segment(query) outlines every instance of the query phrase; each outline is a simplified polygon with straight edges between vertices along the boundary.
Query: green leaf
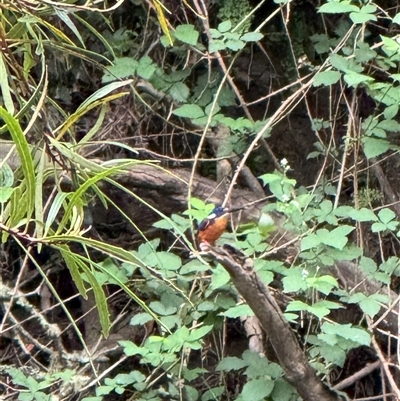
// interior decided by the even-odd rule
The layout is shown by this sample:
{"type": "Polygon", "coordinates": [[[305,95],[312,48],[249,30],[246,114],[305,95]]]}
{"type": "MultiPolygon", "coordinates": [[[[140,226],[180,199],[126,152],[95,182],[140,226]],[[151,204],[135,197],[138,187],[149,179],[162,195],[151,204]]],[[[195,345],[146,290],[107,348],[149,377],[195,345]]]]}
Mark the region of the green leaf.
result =
{"type": "Polygon", "coordinates": [[[389,141],[372,137],[363,137],[362,139],[363,145],[363,149],[366,156],[369,159],[376,157],[384,153],[390,149],[391,145],[389,141]]]}
{"type": "Polygon", "coordinates": [[[377,17],[375,15],[367,13],[359,12],[355,13],[350,13],[350,18],[353,22],[355,24],[361,24],[365,23],[369,21],[377,21],[377,17]]]}
{"type": "Polygon", "coordinates": [[[153,75],[157,67],[149,56],[143,56],[139,61],[137,68],[137,74],[142,78],[146,80],[149,80],[153,75]]]}
{"type": "Polygon", "coordinates": [[[345,0],[347,1],[332,1],[321,6],[318,11],[320,13],[328,13],[332,14],[339,13],[358,12],[359,8],[357,6],[351,5],[351,1],[345,0]]]}
{"type": "Polygon", "coordinates": [[[379,220],[372,210],[364,208],[362,208],[359,210],[354,209],[349,213],[349,217],[350,217],[354,220],[360,222],[375,221],[379,220]]]}
{"type": "Polygon", "coordinates": [[[302,289],[305,290],[307,287],[305,280],[305,271],[300,267],[295,267],[290,269],[284,274],[286,275],[282,280],[284,288],[284,292],[297,292],[302,289]]]}
{"type": "Polygon", "coordinates": [[[271,397],[273,401],[288,401],[292,400],[295,393],[295,391],[293,387],[285,380],[281,378],[279,378],[275,381],[274,386],[274,388],[272,392],[271,397]]]}
{"type": "Polygon", "coordinates": [[[371,77],[366,75],[360,74],[352,71],[347,73],[344,76],[344,81],[350,86],[356,87],[358,85],[365,82],[371,82],[375,79],[371,77]]]}
{"type": "Polygon", "coordinates": [[[393,19],[392,22],[397,24],[400,25],[400,13],[397,13],[393,19]]]}
{"type": "Polygon", "coordinates": [[[211,325],[206,325],[208,326],[203,326],[201,327],[190,331],[190,333],[189,337],[187,341],[190,342],[197,341],[201,339],[207,335],[213,328],[213,326],[211,325]]]}
{"type": "Polygon", "coordinates": [[[169,93],[173,99],[179,102],[183,102],[186,101],[190,94],[189,89],[185,84],[181,82],[176,82],[178,83],[173,84],[169,90],[169,93]]]}
{"type": "Polygon", "coordinates": [[[327,71],[324,71],[319,73],[314,77],[313,86],[319,86],[321,85],[328,86],[332,85],[336,83],[340,80],[341,74],[339,71],[331,70],[327,71]]]}
{"type": "Polygon", "coordinates": [[[229,21],[224,21],[219,24],[218,27],[218,31],[223,33],[228,31],[232,28],[232,24],[231,21],[227,20],[229,21]]]}
{"type": "Polygon", "coordinates": [[[70,116],[71,117],[75,115],[80,115],[82,111],[88,109],[90,105],[91,105],[97,101],[105,97],[112,92],[124,86],[130,85],[132,82],[132,80],[127,80],[125,81],[113,82],[99,89],[87,98],[77,109],[75,113],[70,116]]]}
{"type": "Polygon", "coordinates": [[[6,66],[6,57],[4,52],[0,52],[0,92],[2,95],[2,100],[6,109],[10,114],[10,116],[14,115],[15,109],[9,85],[9,75],[6,66]]]}
{"type": "Polygon", "coordinates": [[[205,116],[204,112],[198,105],[194,104],[186,104],[174,110],[173,113],[179,117],[188,118],[199,118],[205,116]]]}
{"type": "Polygon", "coordinates": [[[387,120],[390,120],[394,118],[397,114],[399,109],[399,105],[397,104],[393,104],[393,105],[386,107],[384,111],[384,115],[387,120]]]}
{"type": "Polygon", "coordinates": [[[259,32],[248,32],[240,37],[241,40],[247,42],[254,42],[259,41],[265,36],[259,32]]]}
{"type": "Polygon", "coordinates": [[[138,325],[142,326],[153,319],[151,315],[147,313],[138,313],[131,319],[130,324],[131,325],[133,326],[138,325]]]}
{"type": "Polygon", "coordinates": [[[381,128],[386,131],[395,132],[399,132],[400,130],[400,125],[397,121],[390,119],[385,119],[378,123],[377,127],[381,128]]]}
{"type": "Polygon", "coordinates": [[[30,147],[21,128],[17,119],[15,118],[2,107],[0,105],[0,116],[5,122],[14,143],[15,143],[18,154],[21,161],[21,165],[27,190],[26,195],[27,201],[28,203],[26,213],[27,219],[29,219],[34,208],[35,194],[35,170],[30,147]]]}
{"type": "Polygon", "coordinates": [[[128,57],[124,57],[120,58],[116,58],[114,61],[114,65],[107,67],[106,71],[102,78],[102,83],[107,83],[119,79],[123,79],[134,75],[136,71],[137,65],[138,67],[138,62],[132,58],[128,57]]]}
{"type": "Polygon", "coordinates": [[[244,305],[238,305],[228,309],[228,310],[222,313],[222,315],[227,317],[230,318],[237,318],[243,316],[254,316],[254,312],[252,310],[247,304],[242,304],[244,305]]]}
{"type": "Polygon", "coordinates": [[[266,398],[272,391],[274,387],[274,381],[266,378],[262,378],[260,379],[256,379],[246,383],[242,390],[241,395],[244,400],[260,401],[266,398]]]}
{"type": "Polygon", "coordinates": [[[199,37],[199,33],[192,24],[184,24],[176,27],[176,29],[174,33],[175,37],[182,42],[186,43],[190,45],[195,46],[197,43],[199,37]]]}
{"type": "Polygon", "coordinates": [[[234,51],[236,51],[240,50],[245,46],[245,42],[240,40],[228,40],[226,43],[226,47],[234,51]]]}
{"type": "Polygon", "coordinates": [[[99,315],[100,323],[102,328],[102,332],[105,338],[109,337],[108,336],[111,325],[110,321],[110,317],[107,304],[107,299],[104,292],[102,287],[101,287],[93,274],[86,265],[82,264],[80,266],[83,270],[91,285],[95,297],[96,307],[99,315]]]}
{"type": "Polygon", "coordinates": [[[232,370],[238,370],[243,368],[249,364],[242,359],[240,359],[234,356],[229,356],[227,357],[222,359],[218,364],[216,369],[219,373],[219,371],[229,372],[232,370]]]}
{"type": "Polygon", "coordinates": [[[315,234],[310,234],[301,239],[301,251],[304,251],[309,249],[314,248],[320,245],[321,243],[321,239],[315,234]]]}
{"type": "Polygon", "coordinates": [[[327,334],[334,334],[336,335],[363,345],[369,346],[371,339],[370,334],[364,330],[357,328],[351,327],[351,324],[342,324],[342,325],[325,322],[321,327],[323,332],[327,334]]]}
{"type": "Polygon", "coordinates": [[[378,216],[381,222],[385,224],[386,224],[395,219],[396,217],[396,215],[391,209],[385,208],[383,209],[382,209],[378,212],[378,216]]]}
{"type": "Polygon", "coordinates": [[[172,270],[176,270],[180,268],[182,266],[182,262],[180,257],[170,252],[157,252],[158,262],[158,266],[162,269],[172,270]]]}
{"type": "Polygon", "coordinates": [[[223,40],[218,40],[212,39],[209,45],[209,53],[213,53],[221,50],[225,50],[227,46],[223,40]]]}
{"type": "Polygon", "coordinates": [[[328,230],[324,229],[317,230],[317,235],[321,242],[326,245],[331,246],[338,249],[342,249],[347,244],[348,240],[347,235],[356,228],[346,225],[342,225],[329,232],[328,230]]]}

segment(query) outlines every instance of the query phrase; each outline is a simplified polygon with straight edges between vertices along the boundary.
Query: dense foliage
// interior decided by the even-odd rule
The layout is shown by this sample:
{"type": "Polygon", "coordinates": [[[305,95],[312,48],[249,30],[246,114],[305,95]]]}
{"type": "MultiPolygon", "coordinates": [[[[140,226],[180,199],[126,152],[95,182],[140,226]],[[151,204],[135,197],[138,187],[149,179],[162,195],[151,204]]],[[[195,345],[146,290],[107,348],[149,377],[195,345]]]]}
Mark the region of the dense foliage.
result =
{"type": "Polygon", "coordinates": [[[141,0],[106,2],[10,0],[0,3],[0,151],[1,255],[0,392],[5,399],[42,400],[263,400],[332,399],[400,399],[399,289],[400,265],[399,146],[400,16],[396,2],[335,0],[321,2],[226,0],[220,2],[141,0]],[[217,205],[242,210],[232,214],[230,228],[213,248],[199,251],[195,239],[196,227],[217,205]]]}

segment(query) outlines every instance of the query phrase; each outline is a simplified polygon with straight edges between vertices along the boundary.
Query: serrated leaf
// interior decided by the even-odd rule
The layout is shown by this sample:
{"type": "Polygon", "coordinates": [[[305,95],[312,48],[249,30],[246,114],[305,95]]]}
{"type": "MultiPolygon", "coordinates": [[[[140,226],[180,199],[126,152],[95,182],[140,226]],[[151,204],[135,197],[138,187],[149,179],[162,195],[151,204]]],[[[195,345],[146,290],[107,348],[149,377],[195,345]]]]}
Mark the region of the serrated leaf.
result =
{"type": "Polygon", "coordinates": [[[126,78],[135,74],[137,66],[138,66],[138,62],[132,58],[128,57],[121,57],[123,58],[118,58],[114,60],[114,65],[108,67],[102,78],[102,83],[106,83],[120,79],[126,78]]]}
{"type": "Polygon", "coordinates": [[[179,102],[183,102],[186,101],[190,94],[189,89],[185,84],[181,82],[176,82],[178,83],[173,84],[169,90],[169,93],[173,99],[179,102]]]}
{"type": "Polygon", "coordinates": [[[232,370],[238,370],[243,368],[247,366],[247,362],[243,360],[236,357],[224,357],[218,364],[216,368],[217,371],[224,371],[228,372],[232,370]]]}
{"type": "Polygon", "coordinates": [[[363,312],[367,313],[372,319],[378,313],[381,308],[380,304],[377,300],[372,297],[366,297],[365,299],[358,303],[363,312]]]}
{"type": "Polygon", "coordinates": [[[301,251],[304,251],[309,249],[314,248],[321,244],[321,239],[315,234],[310,234],[301,239],[301,251]]]}
{"type": "Polygon", "coordinates": [[[373,14],[371,14],[367,12],[362,12],[362,10],[359,12],[354,12],[350,13],[350,18],[353,22],[355,24],[361,24],[365,23],[369,21],[377,21],[377,17],[373,14]]]}
{"type": "Polygon", "coordinates": [[[379,220],[372,210],[364,208],[362,208],[359,210],[353,209],[355,210],[350,211],[349,216],[350,217],[354,220],[360,222],[375,221],[379,220]]]}
{"type": "Polygon", "coordinates": [[[363,149],[366,156],[369,159],[376,157],[388,151],[391,147],[391,145],[389,141],[382,139],[375,138],[371,137],[363,137],[362,139],[363,145],[363,149]]]}
{"type": "Polygon", "coordinates": [[[328,230],[324,229],[317,230],[317,235],[321,242],[327,245],[341,250],[346,245],[348,241],[347,234],[354,230],[354,227],[344,225],[340,226],[329,232],[328,230]]]}
{"type": "Polygon", "coordinates": [[[226,49],[226,45],[224,41],[222,40],[216,39],[218,40],[211,40],[211,41],[209,45],[209,53],[211,53],[218,52],[218,51],[226,49]]]}
{"type": "Polygon", "coordinates": [[[259,401],[264,399],[272,392],[274,385],[274,381],[269,379],[263,378],[261,379],[256,379],[246,383],[243,388],[241,394],[244,400],[259,401]]]}
{"type": "Polygon", "coordinates": [[[178,25],[177,27],[174,34],[176,38],[182,42],[186,43],[190,45],[195,46],[197,43],[199,37],[199,33],[195,28],[193,25],[189,24],[178,25]]]}
{"type": "Polygon", "coordinates": [[[174,110],[173,113],[179,117],[188,118],[199,118],[205,116],[204,112],[198,105],[194,104],[186,104],[174,110]]]}
{"type": "Polygon", "coordinates": [[[136,72],[142,78],[148,80],[151,78],[155,71],[157,67],[149,56],[143,56],[139,61],[136,72]]]}

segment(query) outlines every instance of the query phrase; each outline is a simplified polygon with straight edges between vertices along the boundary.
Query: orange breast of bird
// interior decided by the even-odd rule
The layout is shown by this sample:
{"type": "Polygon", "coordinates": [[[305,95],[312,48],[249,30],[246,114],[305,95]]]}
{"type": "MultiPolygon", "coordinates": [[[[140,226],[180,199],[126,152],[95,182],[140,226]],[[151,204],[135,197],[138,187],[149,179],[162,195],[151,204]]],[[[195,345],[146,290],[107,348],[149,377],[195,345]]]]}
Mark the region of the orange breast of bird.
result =
{"type": "Polygon", "coordinates": [[[223,234],[227,227],[228,223],[228,215],[224,215],[213,219],[210,219],[202,223],[202,226],[197,235],[198,243],[205,242],[209,243],[210,245],[214,245],[216,240],[223,234]]]}

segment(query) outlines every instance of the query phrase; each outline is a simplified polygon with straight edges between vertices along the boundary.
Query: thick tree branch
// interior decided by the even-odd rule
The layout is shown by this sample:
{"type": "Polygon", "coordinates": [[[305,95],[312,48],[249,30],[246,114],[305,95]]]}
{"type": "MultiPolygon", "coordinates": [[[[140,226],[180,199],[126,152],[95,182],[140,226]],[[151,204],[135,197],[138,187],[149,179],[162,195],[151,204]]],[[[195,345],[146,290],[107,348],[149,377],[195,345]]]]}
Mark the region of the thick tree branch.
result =
{"type": "Polygon", "coordinates": [[[228,271],[236,288],[260,321],[263,328],[267,333],[281,366],[284,370],[288,381],[296,388],[299,394],[306,401],[344,401],[345,397],[328,388],[318,377],[315,370],[310,366],[291,328],[268,289],[261,280],[257,274],[252,268],[252,259],[235,257],[225,249],[211,248],[208,253],[228,271]]]}

